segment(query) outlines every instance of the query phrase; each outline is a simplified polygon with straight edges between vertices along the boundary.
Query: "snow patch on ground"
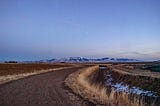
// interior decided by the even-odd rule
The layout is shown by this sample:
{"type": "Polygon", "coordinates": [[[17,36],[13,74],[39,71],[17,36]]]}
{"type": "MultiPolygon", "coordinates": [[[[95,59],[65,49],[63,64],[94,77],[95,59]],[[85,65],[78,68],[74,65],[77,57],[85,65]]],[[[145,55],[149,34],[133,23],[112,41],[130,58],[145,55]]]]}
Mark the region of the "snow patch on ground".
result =
{"type": "Polygon", "coordinates": [[[147,96],[154,97],[158,97],[154,92],[150,91],[144,90],[138,87],[128,87],[130,86],[122,83],[123,82],[119,83],[115,83],[111,82],[113,81],[113,78],[112,78],[110,73],[107,73],[106,76],[106,85],[111,87],[111,89],[117,92],[122,92],[122,91],[127,93],[130,94],[134,94],[147,96]]]}

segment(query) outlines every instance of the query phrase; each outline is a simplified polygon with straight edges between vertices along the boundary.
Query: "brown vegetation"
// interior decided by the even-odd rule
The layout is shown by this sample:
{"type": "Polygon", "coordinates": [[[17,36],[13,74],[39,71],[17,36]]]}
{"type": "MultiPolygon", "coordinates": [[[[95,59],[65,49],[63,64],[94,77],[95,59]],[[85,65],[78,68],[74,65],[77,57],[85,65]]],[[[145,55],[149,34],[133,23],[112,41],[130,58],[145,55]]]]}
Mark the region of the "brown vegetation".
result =
{"type": "Polygon", "coordinates": [[[149,70],[144,70],[139,67],[141,67],[145,64],[119,64],[117,65],[108,65],[111,69],[122,74],[126,74],[134,76],[145,76],[155,78],[160,78],[160,73],[158,72],[152,72],[149,70]]]}
{"type": "Polygon", "coordinates": [[[36,63],[31,63],[25,64],[17,63],[19,64],[14,63],[16,64],[12,63],[13,64],[8,63],[8,64],[6,63],[4,64],[0,64],[0,76],[11,75],[16,74],[29,73],[39,71],[41,70],[52,69],[63,67],[68,67],[73,65],[70,64],[52,64],[36,63]]]}
{"type": "Polygon", "coordinates": [[[0,84],[2,84],[15,80],[19,79],[33,75],[44,73],[51,71],[59,70],[61,69],[70,68],[74,66],[78,66],[74,64],[61,64],[55,63],[57,64],[41,63],[35,63],[19,64],[21,63],[17,64],[10,63],[8,64],[0,64],[0,84]]]}
{"type": "MultiPolygon", "coordinates": [[[[113,90],[110,90],[110,92],[108,92],[109,88],[104,84],[105,80],[104,78],[105,72],[105,71],[99,69],[98,65],[89,64],[81,64],[81,66],[84,65],[83,66],[87,65],[89,67],[76,71],[68,76],[65,81],[65,85],[71,89],[74,93],[74,94],[78,95],[86,101],[87,101],[94,105],[100,105],[121,106],[145,106],[144,99],[145,98],[139,98],[139,96],[135,95],[128,95],[127,93],[123,92],[117,92],[113,90]]],[[[151,83],[157,85],[156,83],[159,83],[157,79],[159,79],[160,74],[156,74],[151,72],[147,70],[146,71],[138,69],[139,68],[135,69],[135,66],[131,64],[132,65],[118,64],[114,65],[108,64],[107,67],[110,72],[112,72],[113,78],[115,82],[122,82],[128,84],[132,86],[137,86],[141,87],[141,85],[145,86],[145,88],[151,84],[151,83]],[[148,74],[151,73],[150,75],[148,74]]],[[[28,64],[23,64],[17,63],[19,64],[0,64],[0,78],[2,78],[4,83],[5,81],[3,77],[4,75],[6,79],[8,75],[9,80],[23,78],[25,76],[34,75],[38,73],[44,72],[48,72],[47,70],[53,71],[54,70],[67,67],[71,67],[79,65],[80,64],[68,64],[64,63],[54,64],[36,63],[28,64]],[[16,74],[18,77],[14,78],[16,74]],[[22,76],[19,77],[18,75],[22,75],[22,76]],[[27,74],[28,73],[33,73],[31,74],[27,74]],[[10,77],[13,76],[14,74],[14,77],[10,77]],[[24,76],[22,74],[25,74],[24,76]]],[[[159,91],[159,87],[152,86],[153,88],[152,89],[159,91]]],[[[156,105],[153,103],[151,103],[151,106],[152,106],[156,105]]]]}
{"type": "MultiPolygon", "coordinates": [[[[109,88],[103,84],[103,74],[101,73],[105,73],[101,70],[99,70],[97,66],[96,66],[85,69],[81,70],[80,70],[76,72],[69,75],[65,81],[65,84],[70,88],[74,91],[73,92],[79,95],[86,100],[90,101],[91,102],[96,105],[102,105],[119,106],[145,106],[146,104],[144,101],[145,98],[141,97],[137,95],[129,95],[128,93],[124,92],[116,92],[115,90],[111,90],[109,93],[107,92],[109,88]]],[[[122,74],[122,76],[128,74],[128,72],[124,72],[123,74],[122,69],[119,74],[122,74]]],[[[155,105],[154,102],[149,105],[153,106],[155,105]]],[[[118,75],[114,77],[116,77],[116,78],[120,78],[119,77],[118,75]]],[[[128,67],[132,69],[134,67],[128,67]]],[[[125,77],[124,78],[125,80],[125,77]]]]}
{"type": "MultiPolygon", "coordinates": [[[[96,80],[93,78],[98,78],[91,75],[95,75],[96,72],[97,74],[98,68],[99,67],[95,66],[82,70],[80,70],[74,73],[69,75],[65,81],[65,84],[73,90],[73,92],[79,95],[84,98],[84,99],[89,101],[96,105],[102,105],[119,106],[127,106],[126,102],[127,100],[125,99],[127,99],[126,95],[122,94],[118,94],[120,95],[118,96],[115,95],[118,95],[114,92],[110,93],[110,95],[107,95],[106,92],[106,87],[101,84],[95,83],[91,81],[96,80]],[[117,97],[116,99],[115,96],[117,97]]],[[[135,106],[137,106],[136,104],[135,106]]]]}
{"type": "Polygon", "coordinates": [[[141,65],[133,65],[123,64],[125,65],[109,66],[108,65],[110,72],[111,74],[112,72],[112,76],[115,82],[124,82],[122,83],[130,85],[130,87],[136,86],[141,88],[145,90],[153,91],[157,93],[157,95],[160,95],[160,88],[159,90],[160,84],[160,73],[158,72],[152,72],[149,70],[143,70],[139,68],[136,67],[141,67],[141,65]]]}

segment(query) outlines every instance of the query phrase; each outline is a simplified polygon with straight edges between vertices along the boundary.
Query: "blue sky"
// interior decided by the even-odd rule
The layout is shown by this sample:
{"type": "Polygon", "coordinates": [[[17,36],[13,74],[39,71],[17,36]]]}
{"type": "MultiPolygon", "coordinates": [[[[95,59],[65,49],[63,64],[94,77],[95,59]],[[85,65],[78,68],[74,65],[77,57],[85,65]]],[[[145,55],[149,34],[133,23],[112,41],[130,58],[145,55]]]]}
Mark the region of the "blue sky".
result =
{"type": "Polygon", "coordinates": [[[0,0],[0,60],[35,60],[66,57],[75,56],[80,56],[96,58],[99,57],[121,57],[141,59],[148,60],[153,60],[160,59],[160,0],[0,0]]]}

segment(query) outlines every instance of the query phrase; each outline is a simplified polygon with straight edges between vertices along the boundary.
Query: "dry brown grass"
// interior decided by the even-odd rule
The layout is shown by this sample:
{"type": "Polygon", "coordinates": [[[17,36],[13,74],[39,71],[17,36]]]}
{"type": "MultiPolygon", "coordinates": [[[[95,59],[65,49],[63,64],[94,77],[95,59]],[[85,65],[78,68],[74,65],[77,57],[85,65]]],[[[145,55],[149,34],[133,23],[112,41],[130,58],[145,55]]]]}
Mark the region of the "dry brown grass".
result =
{"type": "Polygon", "coordinates": [[[38,71],[42,70],[53,69],[63,67],[69,67],[73,65],[71,64],[48,64],[44,63],[46,64],[42,63],[30,63],[26,64],[16,63],[15,64],[11,63],[13,64],[9,63],[8,64],[6,63],[4,64],[0,64],[0,76],[11,75],[16,74],[29,73],[38,71]]]}
{"type": "Polygon", "coordinates": [[[69,77],[67,77],[65,81],[66,85],[70,87],[73,91],[74,92],[82,96],[83,98],[88,99],[92,102],[95,102],[93,101],[98,99],[101,103],[104,99],[105,97],[106,99],[106,89],[100,86],[95,84],[91,84],[89,81],[88,76],[90,76],[93,72],[97,70],[98,67],[96,66],[95,66],[82,70],[77,71],[74,73],[69,75],[69,77]]]}
{"type": "Polygon", "coordinates": [[[98,96],[99,100],[103,101],[103,99],[107,97],[106,93],[106,89],[100,85],[99,84],[95,84],[90,82],[89,76],[94,73],[94,72],[98,70],[98,67],[96,66],[94,67],[89,68],[84,72],[83,72],[80,74],[79,75],[77,78],[77,80],[81,86],[86,87],[84,88],[94,94],[93,97],[95,94],[95,97],[98,96]]]}
{"type": "MultiPolygon", "coordinates": [[[[140,98],[136,96],[132,97],[132,101],[131,102],[130,97],[127,93],[123,92],[117,92],[113,90],[108,94],[106,92],[107,88],[99,84],[90,81],[92,80],[88,77],[90,77],[92,76],[94,72],[98,71],[98,66],[94,66],[89,68],[77,71],[78,72],[73,73],[66,78],[65,83],[67,86],[71,88],[73,92],[79,95],[86,100],[87,100],[97,105],[102,105],[119,106],[144,106],[145,104],[143,102],[143,98],[140,99],[140,98]]],[[[153,106],[154,106],[154,104],[150,105],[153,106]]],[[[93,76],[92,78],[94,78],[93,76]]]]}
{"type": "Polygon", "coordinates": [[[19,64],[15,63],[17,64],[13,63],[15,64],[11,63],[13,64],[0,64],[0,84],[2,84],[15,80],[26,77],[33,75],[39,74],[51,71],[54,71],[66,68],[70,68],[78,65],[74,64],[53,64],[35,63],[23,64],[19,64]]]}
{"type": "Polygon", "coordinates": [[[88,100],[96,104],[99,103],[99,104],[103,104],[107,102],[108,100],[108,96],[106,94],[106,88],[101,86],[101,85],[96,84],[92,83],[90,83],[90,79],[89,76],[94,73],[94,72],[98,70],[98,66],[94,66],[83,70],[80,70],[70,75],[69,76],[65,81],[66,85],[70,87],[73,91],[74,92],[80,95],[87,100],[88,100]]]}
{"type": "Polygon", "coordinates": [[[128,64],[120,64],[118,65],[108,65],[108,67],[109,67],[113,70],[122,74],[126,74],[136,76],[145,76],[155,78],[160,78],[160,73],[156,72],[152,72],[148,70],[136,69],[132,68],[134,67],[128,64]]]}

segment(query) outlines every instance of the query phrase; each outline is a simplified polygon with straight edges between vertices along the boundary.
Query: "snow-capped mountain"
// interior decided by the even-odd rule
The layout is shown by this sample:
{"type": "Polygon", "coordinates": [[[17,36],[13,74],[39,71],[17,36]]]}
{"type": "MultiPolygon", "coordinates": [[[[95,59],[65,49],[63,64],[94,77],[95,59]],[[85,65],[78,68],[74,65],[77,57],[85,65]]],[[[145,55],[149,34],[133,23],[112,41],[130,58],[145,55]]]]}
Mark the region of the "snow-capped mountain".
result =
{"type": "Polygon", "coordinates": [[[55,59],[46,60],[42,60],[39,62],[69,62],[74,63],[79,62],[77,63],[90,62],[140,62],[140,60],[135,59],[121,58],[111,58],[107,57],[103,58],[91,58],[77,57],[71,57],[67,58],[63,58],[57,59],[53,58],[55,59]]]}

